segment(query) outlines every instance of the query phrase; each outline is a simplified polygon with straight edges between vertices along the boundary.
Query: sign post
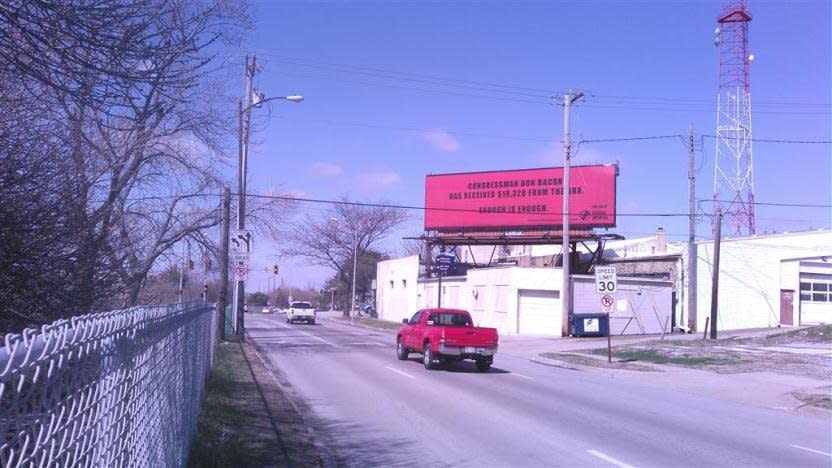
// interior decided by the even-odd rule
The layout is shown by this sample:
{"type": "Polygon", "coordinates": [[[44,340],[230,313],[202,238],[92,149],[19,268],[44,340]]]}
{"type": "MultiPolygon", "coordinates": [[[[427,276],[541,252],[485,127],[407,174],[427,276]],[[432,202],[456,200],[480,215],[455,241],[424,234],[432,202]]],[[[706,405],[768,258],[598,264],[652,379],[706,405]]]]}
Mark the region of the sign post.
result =
{"type": "Polygon", "coordinates": [[[613,307],[615,294],[617,291],[617,276],[615,267],[607,267],[595,266],[595,279],[596,291],[600,296],[602,309],[607,315],[608,359],[608,363],[612,363],[611,354],[611,330],[610,315],[613,307]]]}
{"type": "Polygon", "coordinates": [[[437,307],[441,307],[442,294],[441,290],[442,286],[442,276],[452,270],[456,262],[455,256],[449,254],[441,253],[435,258],[435,267],[438,272],[438,294],[437,307]]]}

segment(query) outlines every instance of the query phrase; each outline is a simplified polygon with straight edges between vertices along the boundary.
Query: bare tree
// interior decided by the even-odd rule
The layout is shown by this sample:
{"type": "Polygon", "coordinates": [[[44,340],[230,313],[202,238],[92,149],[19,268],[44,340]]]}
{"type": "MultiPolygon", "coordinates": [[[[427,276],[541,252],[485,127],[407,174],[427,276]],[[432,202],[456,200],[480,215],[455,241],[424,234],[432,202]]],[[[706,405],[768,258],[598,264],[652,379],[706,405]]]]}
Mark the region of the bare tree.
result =
{"type": "MultiPolygon", "coordinates": [[[[18,272],[26,256],[43,249],[38,261],[47,260],[58,281],[52,288],[44,284],[21,293],[4,287],[0,293],[40,301],[47,289],[66,290],[65,301],[42,302],[63,315],[118,303],[135,304],[145,277],[176,243],[188,238],[208,250],[214,247],[205,230],[217,224],[222,182],[219,171],[225,159],[224,140],[234,134],[235,119],[233,102],[222,97],[215,54],[226,40],[236,38],[247,25],[246,5],[230,0],[12,0],[0,2],[0,82],[15,84],[0,88],[0,126],[3,168],[15,168],[0,174],[0,196],[18,214],[23,221],[3,216],[3,252],[9,275],[29,285],[49,272],[32,265],[29,276],[18,272]],[[37,236],[4,237],[36,224],[43,229],[37,236]],[[12,196],[23,185],[30,191],[12,196]]],[[[28,316],[36,323],[50,318],[28,316]]]]}
{"type": "Polygon", "coordinates": [[[307,215],[292,224],[284,235],[288,245],[282,252],[287,255],[309,259],[315,264],[332,269],[339,281],[347,290],[352,281],[353,252],[355,243],[359,263],[373,252],[380,259],[378,252],[382,251],[380,243],[398,227],[408,220],[408,214],[402,209],[390,206],[363,206],[350,203],[346,197],[342,197],[343,203],[334,204],[329,210],[318,216],[307,215]]]}

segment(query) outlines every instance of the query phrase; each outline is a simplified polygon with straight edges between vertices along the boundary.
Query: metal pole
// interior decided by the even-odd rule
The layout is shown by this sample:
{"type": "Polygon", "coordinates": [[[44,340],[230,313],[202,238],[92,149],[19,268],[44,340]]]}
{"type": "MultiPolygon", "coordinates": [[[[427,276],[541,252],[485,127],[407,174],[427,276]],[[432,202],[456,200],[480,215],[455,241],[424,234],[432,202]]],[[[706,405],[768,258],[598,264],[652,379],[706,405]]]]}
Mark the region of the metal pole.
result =
{"type": "MultiPolygon", "coordinates": [[[[238,203],[239,207],[238,218],[238,230],[245,229],[247,181],[247,158],[250,123],[250,116],[252,104],[252,96],[253,78],[256,71],[256,57],[252,57],[251,62],[246,56],[246,80],[245,101],[244,105],[238,102],[240,128],[239,132],[240,142],[239,154],[240,158],[240,167],[238,203]]],[[[245,341],[245,320],[244,315],[245,293],[245,285],[244,281],[237,281],[237,295],[235,303],[237,310],[237,333],[241,341],[245,341]]]]}
{"type": "Polygon", "coordinates": [[[356,286],[357,264],[357,229],[353,230],[354,243],[353,268],[351,305],[350,318],[354,318],[355,312],[355,302],[356,286]]]}
{"type": "Polygon", "coordinates": [[[220,330],[218,335],[222,340],[226,340],[225,333],[225,317],[228,300],[228,286],[230,227],[230,211],[231,197],[229,188],[225,186],[223,194],[223,201],[221,231],[221,242],[220,246],[221,250],[220,267],[220,288],[218,300],[219,318],[218,322],[220,330]]]}
{"type": "Polygon", "coordinates": [[[688,154],[689,160],[688,168],[689,190],[689,225],[687,277],[688,277],[687,300],[688,329],[690,333],[696,332],[697,320],[697,252],[695,242],[695,215],[696,207],[694,149],[693,124],[689,124],[688,147],[688,154]]]}
{"type": "Polygon", "coordinates": [[[438,294],[437,308],[441,308],[442,292],[442,270],[440,269],[438,273],[438,287],[437,296],[438,294]]]}
{"type": "Polygon", "coordinates": [[[721,228],[723,213],[720,207],[717,212],[715,230],[714,257],[714,261],[712,283],[712,289],[710,323],[710,339],[717,339],[717,322],[718,300],[719,265],[720,257],[721,233],[721,228]]]}
{"type": "Polygon", "coordinates": [[[570,253],[570,239],[569,235],[570,223],[569,215],[570,205],[570,172],[571,150],[570,123],[570,114],[571,104],[583,96],[582,91],[574,94],[571,91],[564,95],[564,157],[563,180],[563,222],[562,231],[563,235],[562,246],[562,255],[563,275],[561,300],[562,304],[562,336],[569,336],[569,317],[571,308],[570,253]]]}
{"type": "Polygon", "coordinates": [[[334,305],[334,295],[335,289],[333,288],[331,288],[331,305],[330,309],[334,311],[335,310],[334,305]]]}

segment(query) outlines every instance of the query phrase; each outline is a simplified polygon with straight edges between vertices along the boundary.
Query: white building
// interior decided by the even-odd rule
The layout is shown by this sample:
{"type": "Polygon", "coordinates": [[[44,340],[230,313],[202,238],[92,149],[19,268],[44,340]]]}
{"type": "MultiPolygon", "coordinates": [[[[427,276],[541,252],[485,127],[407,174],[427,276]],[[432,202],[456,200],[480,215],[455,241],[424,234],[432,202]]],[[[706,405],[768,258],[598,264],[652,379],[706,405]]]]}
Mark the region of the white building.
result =
{"type": "MultiPolygon", "coordinates": [[[[538,335],[561,336],[562,318],[561,292],[562,272],[560,268],[532,268],[509,265],[499,265],[487,268],[469,269],[466,275],[443,277],[441,281],[441,306],[468,310],[477,325],[497,328],[501,335],[538,335]]],[[[379,262],[377,270],[377,308],[379,318],[397,322],[412,315],[417,309],[439,306],[440,282],[438,278],[417,278],[418,265],[416,256],[379,262]]],[[[671,282],[648,279],[619,278],[619,288],[611,322],[612,334],[659,333],[663,330],[670,332],[672,286],[671,282]]],[[[593,276],[575,275],[573,279],[573,312],[579,314],[601,312],[600,297],[595,291],[593,276]]]]}
{"type": "MultiPolygon", "coordinates": [[[[832,230],[807,231],[722,240],[721,249],[717,327],[722,330],[832,323],[832,230]]],[[[505,259],[533,267],[498,264],[488,268],[469,269],[465,276],[445,277],[442,281],[442,306],[468,309],[478,324],[497,328],[501,334],[519,334],[560,335],[561,313],[560,293],[562,269],[552,267],[560,253],[560,246],[515,246],[510,248],[478,246],[472,249],[460,248],[457,254],[462,262],[484,264],[490,260],[505,259]]],[[[663,231],[659,230],[656,236],[607,242],[604,251],[604,262],[619,268],[619,293],[611,322],[613,333],[656,333],[670,330],[671,326],[687,331],[688,317],[686,301],[690,283],[686,277],[687,253],[685,243],[666,243],[663,231]]],[[[437,306],[439,290],[437,278],[419,278],[421,267],[417,256],[379,262],[377,273],[377,307],[380,318],[395,321],[408,317],[419,308],[437,306]]],[[[702,331],[710,314],[713,241],[697,242],[697,296],[696,329],[702,331]]],[[[590,276],[573,275],[573,313],[598,313],[597,299],[590,276]]]]}
{"type": "MultiPolygon", "coordinates": [[[[818,230],[793,233],[774,234],[721,240],[717,329],[739,329],[832,323],[832,230],[818,230]]],[[[714,241],[697,242],[697,328],[701,330],[710,314],[714,241]]]]}

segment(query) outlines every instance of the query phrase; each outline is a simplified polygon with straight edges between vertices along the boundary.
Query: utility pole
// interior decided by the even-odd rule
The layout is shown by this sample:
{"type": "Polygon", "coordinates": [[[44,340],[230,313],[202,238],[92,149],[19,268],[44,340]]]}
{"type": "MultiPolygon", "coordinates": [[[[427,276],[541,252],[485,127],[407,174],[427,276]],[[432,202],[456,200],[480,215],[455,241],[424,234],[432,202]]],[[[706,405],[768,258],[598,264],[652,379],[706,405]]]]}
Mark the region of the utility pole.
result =
{"type": "Polygon", "coordinates": [[[353,241],[354,239],[353,248],[353,269],[352,286],[351,307],[350,318],[353,319],[355,314],[355,302],[356,286],[357,264],[357,228],[353,228],[353,241]]]}
{"type": "Polygon", "coordinates": [[[694,146],[693,124],[689,124],[688,147],[688,157],[689,201],[689,216],[688,229],[689,233],[688,244],[688,255],[687,274],[688,278],[687,301],[688,328],[690,333],[695,333],[697,324],[697,251],[695,243],[695,214],[696,206],[694,146]]]}
{"type": "Polygon", "coordinates": [[[571,145],[570,132],[570,112],[572,103],[584,96],[583,92],[574,93],[570,91],[564,95],[564,138],[563,142],[564,148],[563,188],[563,222],[562,231],[563,235],[562,246],[562,253],[563,276],[561,300],[562,304],[562,336],[569,336],[569,316],[571,299],[570,256],[569,222],[570,178],[571,145]]]}
{"type": "MultiPolygon", "coordinates": [[[[238,202],[237,230],[245,230],[247,171],[247,163],[248,143],[252,102],[253,79],[256,72],[256,57],[252,57],[250,61],[246,55],[246,83],[244,103],[238,103],[239,125],[239,176],[238,183],[239,189],[238,202]]],[[[245,323],[244,313],[245,295],[245,283],[237,280],[235,290],[235,313],[237,329],[237,334],[241,341],[245,341],[244,333],[245,323]]]]}
{"type": "Polygon", "coordinates": [[[721,236],[721,227],[723,216],[722,208],[717,209],[715,224],[714,251],[714,259],[712,283],[712,289],[710,323],[710,339],[717,339],[717,322],[718,300],[718,289],[721,236]]]}
{"type": "Polygon", "coordinates": [[[334,303],[334,298],[335,288],[331,288],[331,310],[333,311],[335,310],[334,303]]]}
{"type": "Polygon", "coordinates": [[[229,188],[225,186],[223,194],[223,199],[221,225],[221,236],[220,247],[221,251],[220,260],[220,288],[218,300],[218,311],[219,317],[218,322],[220,339],[225,341],[225,319],[226,309],[228,302],[228,284],[230,229],[230,213],[231,197],[229,188]]]}

